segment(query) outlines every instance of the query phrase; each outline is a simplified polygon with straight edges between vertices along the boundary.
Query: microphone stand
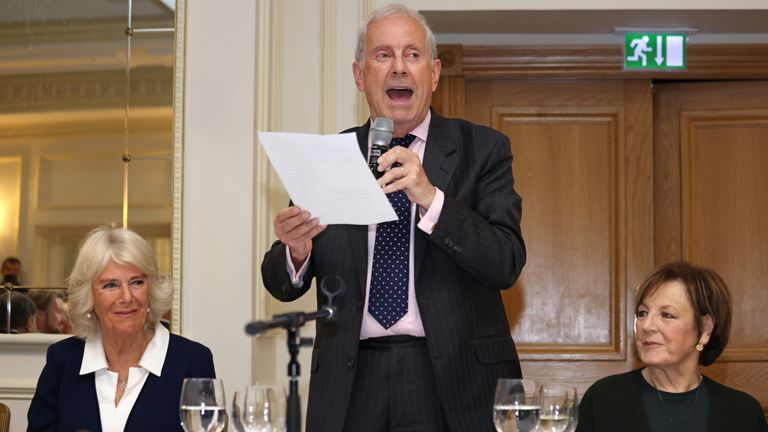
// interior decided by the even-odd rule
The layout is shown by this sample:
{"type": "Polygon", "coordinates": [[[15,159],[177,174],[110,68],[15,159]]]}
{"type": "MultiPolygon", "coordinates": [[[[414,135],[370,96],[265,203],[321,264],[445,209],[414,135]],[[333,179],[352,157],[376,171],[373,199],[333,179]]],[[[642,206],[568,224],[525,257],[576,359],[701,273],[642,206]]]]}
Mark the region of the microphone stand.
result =
{"type": "Polygon", "coordinates": [[[321,291],[327,297],[328,303],[315,312],[291,312],[274,315],[272,320],[250,322],[244,327],[247,334],[253,336],[269,329],[281,327],[287,330],[287,346],[290,356],[290,360],[288,364],[289,388],[289,393],[287,397],[287,411],[286,420],[287,432],[301,432],[301,417],[300,400],[298,392],[298,381],[300,374],[300,365],[297,359],[300,347],[312,346],[313,338],[299,336],[299,329],[307,322],[320,319],[334,320],[338,309],[333,304],[333,299],[344,291],[344,282],[339,276],[330,276],[323,279],[321,286],[321,291]],[[329,285],[328,280],[336,281],[329,285]]]}

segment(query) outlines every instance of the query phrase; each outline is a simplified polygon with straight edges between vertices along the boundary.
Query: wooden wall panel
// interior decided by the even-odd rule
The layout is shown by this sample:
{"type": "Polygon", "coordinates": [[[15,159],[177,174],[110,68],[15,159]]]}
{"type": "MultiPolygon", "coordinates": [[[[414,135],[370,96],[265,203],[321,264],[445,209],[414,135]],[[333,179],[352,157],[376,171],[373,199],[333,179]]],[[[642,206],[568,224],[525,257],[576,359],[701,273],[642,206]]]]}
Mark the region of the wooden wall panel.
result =
{"type": "Polygon", "coordinates": [[[734,293],[734,321],[730,345],[720,360],[704,371],[708,376],[756,396],[768,413],[768,322],[761,311],[767,310],[768,221],[768,178],[761,166],[768,162],[765,113],[768,109],[768,45],[714,45],[689,48],[689,70],[679,73],[622,71],[619,47],[525,47],[449,46],[443,51],[452,62],[436,98],[438,110],[504,131],[511,139],[517,188],[523,196],[523,232],[529,251],[529,260],[518,286],[505,293],[505,301],[526,377],[574,384],[582,391],[597,379],[640,366],[632,349],[633,288],[655,265],[683,258],[714,268],[726,278],[734,293]],[[610,151],[597,158],[594,153],[608,144],[610,151]],[[595,284],[581,292],[582,280],[595,284]],[[600,185],[595,179],[607,174],[606,184],[600,185]],[[609,188],[612,202],[601,199],[609,188]],[[593,237],[594,245],[585,240],[584,231],[593,237]],[[705,77],[716,82],[691,82],[705,77]],[[565,212],[573,213],[573,220],[564,219],[565,212]],[[586,186],[596,195],[581,193],[586,186]],[[593,230],[601,223],[609,225],[601,230],[593,230]],[[595,171],[584,173],[583,164],[595,171]]]}
{"type": "MultiPolygon", "coordinates": [[[[768,290],[764,289],[768,281],[764,275],[768,265],[768,168],[768,109],[708,112],[686,111],[681,112],[682,206],[683,233],[682,244],[684,256],[692,261],[704,263],[718,270],[729,285],[733,298],[734,308],[740,316],[761,317],[768,304],[768,290]]],[[[768,320],[746,321],[737,317],[732,326],[733,337],[726,358],[745,360],[765,360],[768,356],[768,320]]]]}
{"type": "Polygon", "coordinates": [[[596,107],[571,109],[559,107],[533,109],[493,107],[491,126],[513,138],[518,190],[526,204],[522,226],[528,246],[528,263],[506,302],[508,315],[512,320],[512,332],[525,358],[542,357],[545,350],[552,351],[546,357],[555,358],[559,352],[573,358],[622,358],[623,352],[614,330],[620,327],[615,312],[623,299],[616,278],[620,272],[614,259],[621,230],[616,192],[621,172],[617,162],[624,144],[622,136],[616,132],[624,128],[621,112],[596,107]]]}
{"type": "Polygon", "coordinates": [[[528,251],[528,262],[517,284],[503,295],[526,375],[546,379],[552,375],[571,375],[567,380],[583,389],[596,378],[632,367],[633,357],[626,334],[631,325],[628,313],[631,288],[652,265],[652,202],[651,87],[648,81],[620,82],[589,82],[490,80],[466,80],[466,117],[472,121],[492,126],[509,136],[512,147],[516,188],[523,198],[522,228],[528,251]],[[629,219],[635,224],[631,230],[626,226],[629,219]],[[563,360],[580,360],[573,364],[563,360]]]}
{"type": "Polygon", "coordinates": [[[724,384],[744,390],[759,399],[768,413],[768,327],[765,312],[768,308],[768,273],[768,230],[765,223],[768,218],[768,171],[764,168],[768,160],[768,81],[736,82],[665,84],[657,86],[655,108],[656,223],[657,241],[656,259],[659,263],[682,258],[714,269],[723,276],[732,293],[733,319],[729,345],[714,365],[706,368],[705,373],[724,384]]]}

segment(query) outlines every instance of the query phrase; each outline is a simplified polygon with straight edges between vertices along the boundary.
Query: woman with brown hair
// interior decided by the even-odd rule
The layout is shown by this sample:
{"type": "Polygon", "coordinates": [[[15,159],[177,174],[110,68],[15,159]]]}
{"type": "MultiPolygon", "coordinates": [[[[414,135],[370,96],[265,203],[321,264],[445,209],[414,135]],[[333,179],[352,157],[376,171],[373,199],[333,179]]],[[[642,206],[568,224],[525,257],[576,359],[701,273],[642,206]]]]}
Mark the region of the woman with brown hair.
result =
{"type": "Polygon", "coordinates": [[[683,262],[665,264],[654,271],[638,286],[635,298],[635,344],[638,356],[646,367],[599,380],[588,389],[579,407],[579,423],[576,431],[673,432],[731,432],[768,432],[768,424],[758,401],[746,393],[724,386],[701,374],[699,367],[711,365],[721,354],[728,342],[732,311],[730,293],[723,279],[715,271],[683,262]]]}

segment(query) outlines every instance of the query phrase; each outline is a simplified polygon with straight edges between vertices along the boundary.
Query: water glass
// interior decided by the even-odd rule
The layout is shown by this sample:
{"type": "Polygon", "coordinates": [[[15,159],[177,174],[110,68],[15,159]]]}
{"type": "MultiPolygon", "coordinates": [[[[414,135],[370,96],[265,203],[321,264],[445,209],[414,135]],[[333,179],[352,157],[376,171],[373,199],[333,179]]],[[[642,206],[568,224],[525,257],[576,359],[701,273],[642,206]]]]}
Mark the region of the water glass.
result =
{"type": "Polygon", "coordinates": [[[220,379],[208,378],[186,378],[183,383],[180,400],[180,415],[181,425],[185,432],[223,432],[227,425],[227,417],[223,383],[220,379]]]}
{"type": "Polygon", "coordinates": [[[578,402],[576,388],[555,384],[543,384],[540,389],[540,398],[541,408],[539,424],[539,432],[564,432],[575,429],[577,420],[577,416],[578,402]]]}
{"type": "Polygon", "coordinates": [[[494,424],[497,432],[531,432],[536,430],[539,421],[540,409],[538,389],[534,381],[523,379],[510,379],[502,378],[497,381],[494,403],[494,424]]]}
{"type": "Polygon", "coordinates": [[[233,417],[236,417],[233,422],[238,432],[284,432],[286,428],[286,397],[282,389],[275,386],[261,385],[248,385],[242,393],[235,392],[233,407],[233,417]]]}

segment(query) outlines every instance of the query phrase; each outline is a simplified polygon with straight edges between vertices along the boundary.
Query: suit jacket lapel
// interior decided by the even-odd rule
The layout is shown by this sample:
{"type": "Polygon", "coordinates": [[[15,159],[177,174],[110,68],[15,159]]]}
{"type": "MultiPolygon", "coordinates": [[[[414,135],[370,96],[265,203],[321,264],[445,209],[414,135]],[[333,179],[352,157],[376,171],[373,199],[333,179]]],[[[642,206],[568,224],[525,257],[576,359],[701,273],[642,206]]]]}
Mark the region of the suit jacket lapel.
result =
{"type": "MultiPolygon", "coordinates": [[[[83,412],[88,413],[83,415],[84,420],[79,420],[79,423],[84,426],[90,425],[94,431],[101,431],[101,427],[100,408],[95,383],[95,373],[92,372],[85,375],[79,376],[75,382],[77,387],[71,391],[74,399],[79,399],[77,404],[84,408],[83,412]]],[[[79,367],[82,361],[72,363],[79,367]]],[[[74,373],[79,373],[77,369],[74,373]]]]}
{"type": "MultiPolygon", "coordinates": [[[[431,183],[445,193],[448,185],[455,171],[457,162],[455,154],[458,143],[458,137],[459,131],[454,129],[450,123],[432,110],[428,136],[423,159],[423,167],[431,183]]],[[[428,242],[427,237],[417,229],[414,241],[414,261],[415,281],[418,281],[421,266],[428,242]]]]}
{"type": "MultiPolygon", "coordinates": [[[[424,152],[423,165],[430,182],[436,187],[445,192],[450,181],[455,171],[457,162],[454,154],[458,144],[459,131],[454,129],[449,121],[432,111],[428,137],[424,152]]],[[[350,232],[350,239],[353,264],[358,277],[363,297],[366,284],[367,260],[367,226],[353,226],[350,232]]],[[[427,244],[427,238],[416,230],[414,249],[414,263],[415,277],[418,282],[419,271],[427,244]]],[[[368,122],[356,129],[357,138],[361,153],[366,157],[368,148],[368,138],[370,123],[368,122]]]]}
{"type": "MultiPolygon", "coordinates": [[[[361,297],[365,298],[365,289],[366,285],[368,244],[367,235],[367,225],[355,225],[350,226],[349,235],[351,246],[352,263],[358,278],[358,285],[361,290],[361,297]]],[[[363,157],[367,159],[368,143],[368,135],[371,122],[367,122],[356,130],[357,140],[363,157]]]]}

